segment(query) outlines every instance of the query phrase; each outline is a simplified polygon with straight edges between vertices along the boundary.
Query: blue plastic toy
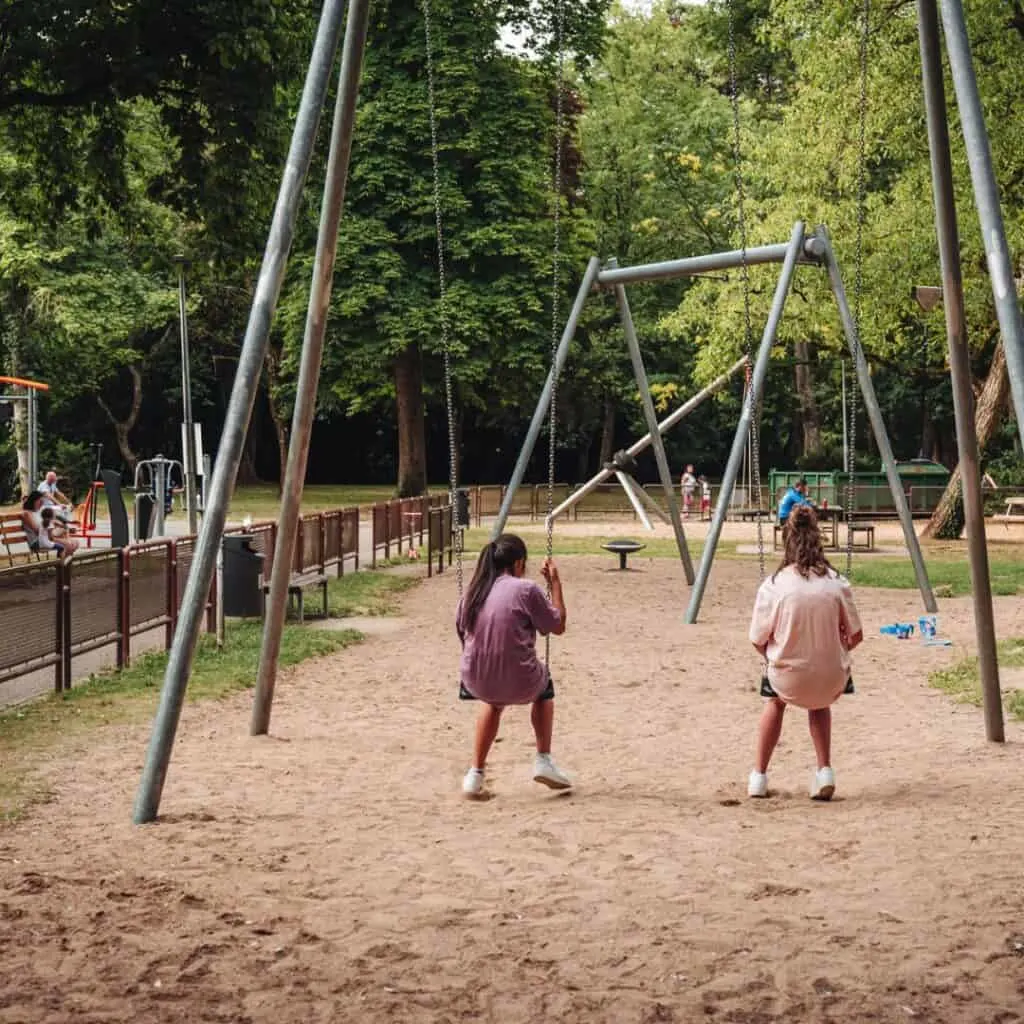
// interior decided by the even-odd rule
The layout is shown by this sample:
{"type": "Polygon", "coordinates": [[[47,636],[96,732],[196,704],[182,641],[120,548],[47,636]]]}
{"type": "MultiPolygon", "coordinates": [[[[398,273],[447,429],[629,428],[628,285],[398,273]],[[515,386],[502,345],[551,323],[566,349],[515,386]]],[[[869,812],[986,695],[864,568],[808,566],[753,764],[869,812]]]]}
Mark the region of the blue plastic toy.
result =
{"type": "Polygon", "coordinates": [[[903,640],[910,638],[914,634],[915,626],[911,623],[894,623],[880,627],[880,634],[893,635],[898,639],[903,640]]]}

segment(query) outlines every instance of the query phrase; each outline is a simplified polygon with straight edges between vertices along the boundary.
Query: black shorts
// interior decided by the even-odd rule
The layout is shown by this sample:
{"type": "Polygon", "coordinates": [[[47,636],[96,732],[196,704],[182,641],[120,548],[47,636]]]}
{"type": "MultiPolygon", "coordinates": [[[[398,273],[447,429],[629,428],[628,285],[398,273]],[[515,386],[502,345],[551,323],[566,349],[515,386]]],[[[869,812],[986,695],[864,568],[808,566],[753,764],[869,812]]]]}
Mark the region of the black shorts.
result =
{"type": "MultiPolygon", "coordinates": [[[[760,689],[760,696],[770,698],[778,697],[771,684],[766,674],[761,678],[760,689]]],[[[843,692],[845,694],[854,694],[855,692],[853,680],[851,675],[847,682],[843,692]]]]}
{"type": "MultiPolygon", "coordinates": [[[[545,701],[554,699],[555,695],[552,678],[549,673],[547,685],[540,695],[533,702],[545,701]]],[[[468,691],[460,680],[459,689],[459,699],[464,700],[473,701],[478,699],[468,691]]]]}

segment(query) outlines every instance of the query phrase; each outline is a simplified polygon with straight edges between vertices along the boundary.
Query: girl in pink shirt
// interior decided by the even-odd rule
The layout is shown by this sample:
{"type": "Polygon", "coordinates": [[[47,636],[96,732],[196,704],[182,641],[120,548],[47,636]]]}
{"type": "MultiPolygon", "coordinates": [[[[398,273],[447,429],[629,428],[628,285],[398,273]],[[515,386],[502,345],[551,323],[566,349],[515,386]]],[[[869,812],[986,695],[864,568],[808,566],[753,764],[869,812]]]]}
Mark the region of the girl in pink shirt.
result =
{"type": "Polygon", "coordinates": [[[815,512],[810,506],[796,506],[790,515],[785,532],[785,555],[779,568],[758,590],[749,633],[750,640],[767,662],[767,679],[774,694],[765,705],[760,721],[755,768],[749,777],[748,794],[752,797],[767,796],[767,767],[779,739],[786,708],[790,703],[807,710],[811,736],[817,757],[817,767],[811,789],[812,799],[830,800],[835,790],[835,776],[830,763],[831,706],[842,694],[852,679],[850,653],[863,639],[862,627],[848,582],[835,571],[825,558],[815,512]]]}
{"type": "Polygon", "coordinates": [[[510,704],[532,704],[531,719],[536,737],[537,754],[534,763],[533,780],[555,789],[569,789],[572,781],[555,766],[550,754],[554,712],[554,688],[546,668],[536,654],[536,633],[561,635],[566,629],[566,612],[559,573],[553,561],[547,559],[540,570],[551,587],[551,602],[536,583],[524,578],[528,550],[520,537],[505,533],[482,549],[473,577],[456,613],[456,628],[462,644],[460,697],[482,701],[476,727],[473,764],[463,780],[463,793],[474,798],[483,794],[486,758],[499,730],[502,711],[510,704]]]}

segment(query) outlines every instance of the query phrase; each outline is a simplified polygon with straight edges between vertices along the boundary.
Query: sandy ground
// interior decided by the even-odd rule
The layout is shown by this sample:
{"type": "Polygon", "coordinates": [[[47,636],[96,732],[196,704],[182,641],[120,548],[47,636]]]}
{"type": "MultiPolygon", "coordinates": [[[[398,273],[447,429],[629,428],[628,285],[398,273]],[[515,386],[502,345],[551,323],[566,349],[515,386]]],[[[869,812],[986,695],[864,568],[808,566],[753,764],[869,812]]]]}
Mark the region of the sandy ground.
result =
{"type": "MultiPolygon", "coordinates": [[[[404,601],[405,628],[288,673],[279,686],[271,739],[247,737],[248,696],[186,708],[157,826],[134,828],[129,815],[148,735],[146,728],[111,728],[87,750],[44,766],[58,795],[0,834],[0,1022],[38,1022],[542,1022],[1004,1022],[1024,1020],[1024,788],[1020,784],[1022,730],[1011,725],[1005,747],[986,746],[979,710],[954,706],[925,684],[928,670],[957,659],[971,640],[969,600],[942,600],[942,627],[959,646],[941,651],[877,636],[879,624],[919,614],[914,592],[860,592],[869,637],[856,660],[857,693],[836,710],[837,799],[822,806],[806,799],[813,758],[804,722],[792,712],[771,776],[772,799],[747,802],[744,789],[760,702],[753,689],[759,665],[743,639],[757,574],[749,562],[720,561],[698,627],[681,625],[685,588],[673,560],[634,559],[639,572],[608,571],[610,558],[573,558],[564,562],[571,628],[552,648],[558,703],[555,754],[579,782],[570,796],[553,794],[532,782],[529,726],[523,711],[510,717],[489,769],[493,800],[467,803],[458,796],[474,709],[455,700],[454,573],[425,583],[404,601]]],[[[996,599],[1001,634],[1024,633],[1020,601],[996,599]]]]}

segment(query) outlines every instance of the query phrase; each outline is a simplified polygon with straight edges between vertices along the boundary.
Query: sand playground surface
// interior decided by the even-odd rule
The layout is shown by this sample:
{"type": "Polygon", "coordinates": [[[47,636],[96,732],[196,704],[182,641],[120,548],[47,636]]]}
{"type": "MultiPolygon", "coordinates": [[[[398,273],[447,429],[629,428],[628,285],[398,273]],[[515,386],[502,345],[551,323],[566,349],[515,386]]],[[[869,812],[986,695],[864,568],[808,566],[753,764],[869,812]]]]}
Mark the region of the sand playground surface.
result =
{"type": "MultiPolygon", "coordinates": [[[[941,650],[877,635],[881,623],[917,618],[920,600],[914,591],[858,591],[868,639],[854,658],[858,693],[835,710],[836,800],[821,805],[806,798],[814,761],[804,717],[792,710],[770,776],[772,798],[757,803],[744,797],[760,703],[755,689],[760,666],[744,638],[758,573],[749,560],[719,560],[697,627],[681,623],[687,590],[672,559],[630,559],[637,571],[618,573],[611,556],[562,559],[571,626],[552,646],[557,701],[555,755],[578,783],[569,796],[533,784],[531,737],[526,709],[510,713],[488,769],[492,800],[468,803],[458,793],[468,756],[474,707],[456,700],[457,642],[450,624],[455,595],[454,572],[424,583],[403,600],[404,629],[372,635],[362,644],[282,674],[269,739],[247,736],[251,695],[186,706],[157,825],[134,828],[130,813],[149,734],[148,725],[101,730],[84,753],[61,755],[42,767],[56,794],[17,824],[0,828],[0,1022],[252,1022],[609,1022],[1007,1022],[1024,1020],[1024,797],[1020,727],[1009,723],[1005,747],[986,745],[980,710],[956,705],[926,685],[929,670],[957,661],[973,643],[970,599],[942,599],[940,626],[957,646],[941,650]]],[[[1000,636],[1024,633],[1022,602],[996,598],[1000,636]]]]}

